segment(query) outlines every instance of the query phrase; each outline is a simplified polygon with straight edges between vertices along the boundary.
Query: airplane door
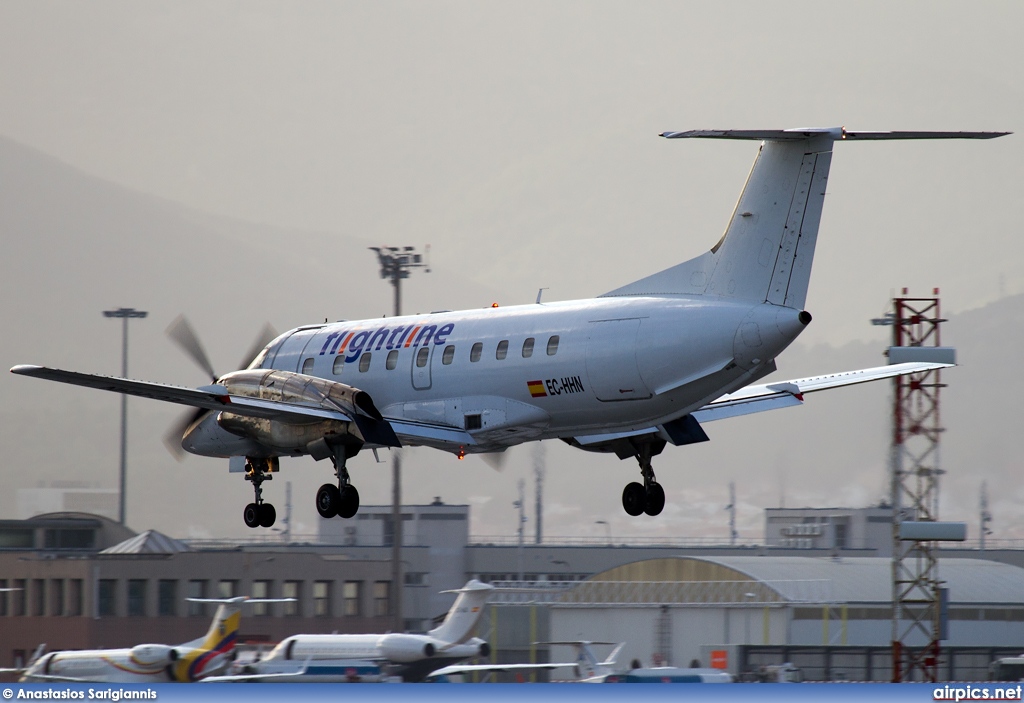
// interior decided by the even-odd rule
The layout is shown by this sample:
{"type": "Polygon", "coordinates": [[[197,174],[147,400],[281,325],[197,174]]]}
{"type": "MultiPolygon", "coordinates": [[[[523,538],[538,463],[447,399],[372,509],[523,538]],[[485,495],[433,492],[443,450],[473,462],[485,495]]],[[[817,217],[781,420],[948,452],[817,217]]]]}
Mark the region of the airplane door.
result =
{"type": "Polygon", "coordinates": [[[429,344],[419,347],[412,356],[412,384],[414,389],[421,390],[425,390],[430,389],[432,384],[431,375],[432,350],[435,345],[429,344]]]}
{"type": "Polygon", "coordinates": [[[636,359],[636,342],[641,319],[627,319],[589,322],[586,361],[588,378],[597,398],[603,401],[614,401],[650,398],[652,394],[641,379],[636,359]]]}

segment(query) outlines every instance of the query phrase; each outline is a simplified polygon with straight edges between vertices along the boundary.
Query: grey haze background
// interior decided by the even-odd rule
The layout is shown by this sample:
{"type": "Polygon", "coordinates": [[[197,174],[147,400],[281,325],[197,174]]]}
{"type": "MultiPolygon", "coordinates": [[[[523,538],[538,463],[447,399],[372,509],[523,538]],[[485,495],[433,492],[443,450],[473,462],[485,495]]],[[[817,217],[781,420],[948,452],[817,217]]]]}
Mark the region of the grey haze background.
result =
{"type": "MultiPolygon", "coordinates": [[[[531,302],[541,286],[549,300],[592,296],[704,251],[719,237],[757,148],[749,142],[665,142],[656,133],[687,128],[833,126],[867,129],[1021,130],[1021,3],[699,3],[9,2],[0,3],[0,331],[0,366],[31,362],[104,373],[120,370],[119,324],[102,318],[99,311],[124,304],[150,310],[150,318],[132,325],[131,376],[184,384],[206,381],[162,335],[173,316],[184,311],[200,330],[217,370],[232,369],[264,320],[282,330],[307,322],[389,313],[391,296],[366,245],[431,242],[433,273],[413,276],[405,291],[409,311],[531,302]]],[[[1017,226],[1022,136],[990,142],[839,144],[836,149],[808,304],[816,321],[780,362],[780,378],[880,363],[887,332],[868,325],[901,285],[923,294],[940,285],[949,322],[945,341],[960,346],[962,367],[946,374],[943,517],[975,521],[979,482],[989,480],[998,537],[1024,537],[1017,402],[1024,302],[1024,248],[1017,226]]],[[[864,505],[884,496],[889,387],[878,384],[810,398],[805,408],[709,425],[712,443],[665,453],[657,465],[670,505],[659,519],[628,519],[618,503],[622,486],[636,475],[636,465],[547,443],[546,533],[604,534],[598,519],[611,520],[613,534],[726,535],[727,482],[739,483],[741,536],[758,539],[765,505],[864,505]]],[[[14,514],[14,489],[68,479],[116,486],[118,397],[0,373],[0,444],[5,452],[0,517],[14,514]]],[[[180,536],[245,534],[239,515],[251,489],[216,460],[171,460],[159,441],[178,408],[131,400],[128,523],[180,536]]],[[[472,502],[474,533],[513,533],[516,481],[530,475],[531,451],[521,447],[502,472],[426,450],[410,450],[404,492],[409,501],[472,502]]],[[[313,491],[332,473],[325,463],[289,460],[267,494],[282,509],[284,478],[294,484],[296,530],[314,529],[313,491]]],[[[388,502],[390,467],[361,455],[353,471],[365,503],[388,502]]]]}

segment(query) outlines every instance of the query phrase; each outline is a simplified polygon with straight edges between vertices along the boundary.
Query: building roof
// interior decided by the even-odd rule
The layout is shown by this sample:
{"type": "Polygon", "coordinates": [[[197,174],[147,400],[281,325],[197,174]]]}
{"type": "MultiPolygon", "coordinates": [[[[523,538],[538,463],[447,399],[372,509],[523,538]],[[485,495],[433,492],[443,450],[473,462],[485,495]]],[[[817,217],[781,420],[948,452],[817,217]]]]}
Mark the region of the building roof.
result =
{"type": "Polygon", "coordinates": [[[124,541],[102,550],[99,554],[171,554],[190,551],[189,547],[181,541],[174,539],[154,530],[148,530],[124,541]]]}
{"type": "MultiPolygon", "coordinates": [[[[840,558],[784,556],[731,556],[693,557],[687,556],[648,560],[617,567],[592,577],[591,581],[707,582],[760,584],[757,590],[757,602],[770,601],[848,603],[892,603],[892,562],[889,558],[869,557],[840,558]],[[774,592],[779,598],[768,597],[764,591],[774,592]]],[[[962,558],[939,559],[938,574],[949,590],[950,602],[958,604],[1024,604],[1024,569],[992,561],[962,558]]]]}

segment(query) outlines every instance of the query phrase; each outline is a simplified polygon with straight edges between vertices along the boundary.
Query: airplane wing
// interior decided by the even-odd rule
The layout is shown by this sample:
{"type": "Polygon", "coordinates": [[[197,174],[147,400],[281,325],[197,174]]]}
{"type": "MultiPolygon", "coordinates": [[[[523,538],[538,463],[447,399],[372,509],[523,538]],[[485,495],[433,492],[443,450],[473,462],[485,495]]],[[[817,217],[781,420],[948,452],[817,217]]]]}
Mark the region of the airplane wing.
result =
{"type": "Polygon", "coordinates": [[[903,363],[758,385],[747,387],[723,396],[691,413],[700,423],[802,404],[804,394],[916,373],[951,367],[955,364],[942,363],[908,362],[903,363]]]}
{"type": "Polygon", "coordinates": [[[461,664],[446,666],[431,672],[428,678],[477,672],[482,673],[487,673],[538,670],[545,669],[571,668],[577,666],[578,662],[568,662],[564,663],[527,663],[505,664],[461,665],[461,664]]]}
{"type": "MultiPolygon", "coordinates": [[[[141,397],[214,411],[225,411],[244,416],[299,422],[317,420],[360,421],[337,409],[294,404],[229,394],[224,386],[212,385],[194,389],[174,385],[83,373],[32,365],[17,365],[10,369],[12,373],[75,385],[141,397]]],[[[475,445],[476,441],[465,430],[406,419],[385,418],[402,441],[409,443],[475,445]]]]}
{"type": "Polygon", "coordinates": [[[32,365],[18,365],[11,369],[11,373],[104,390],[216,411],[224,410],[240,415],[271,419],[294,420],[327,419],[351,421],[351,417],[345,413],[335,410],[253,398],[228,394],[223,386],[211,385],[196,389],[166,384],[75,372],[32,365]]]}
{"type": "Polygon", "coordinates": [[[804,394],[813,392],[956,366],[951,363],[925,362],[906,362],[877,367],[750,386],[723,396],[690,413],[698,425],[696,433],[690,426],[680,426],[678,420],[662,425],[621,432],[578,436],[573,438],[578,445],[587,448],[621,439],[655,433],[661,433],[674,444],[683,444],[699,441],[706,441],[707,437],[699,428],[699,423],[707,422],[788,407],[803,405],[804,394]]]}
{"type": "Polygon", "coordinates": [[[204,677],[198,680],[199,683],[224,683],[255,682],[269,680],[282,680],[286,682],[289,679],[303,676],[307,673],[311,658],[307,658],[301,666],[292,671],[261,674],[256,673],[225,675],[216,675],[204,677]]]}

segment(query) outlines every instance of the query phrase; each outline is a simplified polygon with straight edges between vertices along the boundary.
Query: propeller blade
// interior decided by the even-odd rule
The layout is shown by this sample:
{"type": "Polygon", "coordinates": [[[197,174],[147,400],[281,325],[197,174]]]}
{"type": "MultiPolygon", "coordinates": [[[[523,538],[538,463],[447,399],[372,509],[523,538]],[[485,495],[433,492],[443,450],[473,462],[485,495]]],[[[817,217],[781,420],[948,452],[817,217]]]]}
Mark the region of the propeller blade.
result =
{"type": "Polygon", "coordinates": [[[167,328],[166,333],[172,340],[176,342],[183,351],[215,381],[218,377],[211,364],[191,325],[183,315],[179,315],[167,328]]]}
{"type": "Polygon", "coordinates": [[[503,469],[508,457],[508,451],[506,450],[501,452],[483,453],[477,455],[489,466],[496,471],[501,472],[503,469]]]}
{"type": "Polygon", "coordinates": [[[179,418],[168,430],[163,439],[165,446],[175,459],[180,462],[184,459],[186,453],[182,445],[182,440],[186,431],[208,411],[203,408],[197,408],[195,411],[183,413],[179,418]]]}
{"type": "Polygon", "coordinates": [[[266,346],[278,336],[277,331],[268,323],[266,323],[243,358],[241,363],[238,368],[245,369],[266,346]]]}

